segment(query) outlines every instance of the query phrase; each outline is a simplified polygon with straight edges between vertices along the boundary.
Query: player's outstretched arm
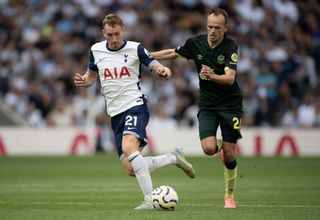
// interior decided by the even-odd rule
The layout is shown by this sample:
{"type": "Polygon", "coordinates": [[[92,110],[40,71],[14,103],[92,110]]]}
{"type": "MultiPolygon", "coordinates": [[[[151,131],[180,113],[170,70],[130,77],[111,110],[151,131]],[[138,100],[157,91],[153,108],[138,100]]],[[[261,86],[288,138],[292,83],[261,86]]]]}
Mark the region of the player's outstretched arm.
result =
{"type": "Polygon", "coordinates": [[[175,49],[164,49],[166,50],[162,50],[149,53],[154,57],[154,58],[162,60],[170,59],[174,59],[178,57],[178,55],[175,51],[175,49]]]}
{"type": "Polygon", "coordinates": [[[93,85],[96,82],[98,74],[95,72],[88,69],[86,73],[83,75],[79,74],[81,73],[76,73],[74,78],[74,82],[77,87],[89,87],[93,85]]]}

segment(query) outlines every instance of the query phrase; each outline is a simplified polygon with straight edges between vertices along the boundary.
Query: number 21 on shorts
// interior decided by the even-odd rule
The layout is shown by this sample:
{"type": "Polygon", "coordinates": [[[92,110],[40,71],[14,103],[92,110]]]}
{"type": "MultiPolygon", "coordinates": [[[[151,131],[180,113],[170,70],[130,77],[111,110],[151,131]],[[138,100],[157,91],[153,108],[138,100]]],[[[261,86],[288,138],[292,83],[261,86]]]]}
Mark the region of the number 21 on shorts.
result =
{"type": "Polygon", "coordinates": [[[134,116],[128,115],[125,120],[125,126],[134,126],[134,128],[137,124],[137,116],[134,116]]]}

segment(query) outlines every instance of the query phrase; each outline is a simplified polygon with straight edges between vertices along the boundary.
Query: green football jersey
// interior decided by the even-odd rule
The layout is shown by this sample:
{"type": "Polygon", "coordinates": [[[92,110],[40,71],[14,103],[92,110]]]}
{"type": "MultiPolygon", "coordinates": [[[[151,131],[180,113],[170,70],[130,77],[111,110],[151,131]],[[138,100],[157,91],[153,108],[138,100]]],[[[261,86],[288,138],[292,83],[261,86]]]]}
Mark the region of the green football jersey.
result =
{"type": "MultiPolygon", "coordinates": [[[[225,66],[235,70],[237,66],[237,57],[238,47],[236,43],[232,40],[230,38],[224,37],[223,41],[213,49],[209,47],[207,40],[207,34],[203,34],[201,35],[189,38],[183,45],[176,48],[174,52],[188,59],[192,59],[196,66],[198,72],[200,73],[203,64],[211,67],[214,71],[214,73],[220,75],[225,74],[224,72],[225,66]]],[[[199,77],[200,91],[198,99],[198,104],[200,109],[233,110],[237,109],[242,110],[242,93],[236,81],[231,85],[223,85],[199,77]]]]}

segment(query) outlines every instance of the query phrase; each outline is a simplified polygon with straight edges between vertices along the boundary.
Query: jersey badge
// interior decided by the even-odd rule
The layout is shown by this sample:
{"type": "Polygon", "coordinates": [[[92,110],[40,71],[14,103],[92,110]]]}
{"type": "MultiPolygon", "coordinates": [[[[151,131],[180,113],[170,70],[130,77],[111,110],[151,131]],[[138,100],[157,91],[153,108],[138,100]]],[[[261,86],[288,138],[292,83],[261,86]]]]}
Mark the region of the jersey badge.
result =
{"type": "Polygon", "coordinates": [[[235,63],[237,63],[238,59],[237,58],[237,53],[233,53],[231,56],[231,60],[235,63]]]}
{"type": "Polygon", "coordinates": [[[200,54],[198,54],[197,57],[198,60],[202,60],[203,58],[204,57],[200,54]]]}
{"type": "Polygon", "coordinates": [[[224,64],[225,62],[225,57],[223,55],[219,55],[217,58],[217,62],[220,64],[224,64]]]}
{"type": "Polygon", "coordinates": [[[126,54],[124,54],[124,62],[127,62],[128,60],[127,61],[128,55],[126,54]]]}

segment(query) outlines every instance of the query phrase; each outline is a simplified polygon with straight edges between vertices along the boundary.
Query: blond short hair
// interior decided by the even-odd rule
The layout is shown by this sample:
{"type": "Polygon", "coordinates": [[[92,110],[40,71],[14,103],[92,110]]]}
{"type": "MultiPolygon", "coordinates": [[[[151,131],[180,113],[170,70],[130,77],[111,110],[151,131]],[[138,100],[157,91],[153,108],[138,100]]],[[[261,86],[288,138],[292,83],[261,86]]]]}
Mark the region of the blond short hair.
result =
{"type": "Polygon", "coordinates": [[[117,25],[123,26],[123,21],[118,15],[114,14],[108,14],[108,16],[107,14],[103,20],[102,25],[103,28],[106,24],[112,27],[116,26],[117,25]]]}

